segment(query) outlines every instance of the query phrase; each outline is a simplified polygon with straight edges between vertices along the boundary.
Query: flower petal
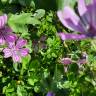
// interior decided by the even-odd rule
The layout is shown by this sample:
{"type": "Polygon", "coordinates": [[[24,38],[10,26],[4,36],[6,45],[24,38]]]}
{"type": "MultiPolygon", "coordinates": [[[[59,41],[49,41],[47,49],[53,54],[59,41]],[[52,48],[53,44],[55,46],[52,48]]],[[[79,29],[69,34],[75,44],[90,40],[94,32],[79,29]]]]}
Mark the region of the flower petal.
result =
{"type": "Polygon", "coordinates": [[[60,20],[64,26],[74,31],[80,32],[84,32],[84,30],[82,26],[82,24],[79,17],[78,17],[70,7],[65,7],[64,10],[61,10],[57,12],[57,14],[60,20]]]}
{"type": "Polygon", "coordinates": [[[71,58],[62,58],[61,61],[61,63],[67,65],[72,63],[72,62],[71,58]]]}
{"type": "Polygon", "coordinates": [[[19,62],[20,63],[21,61],[21,57],[18,55],[14,54],[12,57],[12,58],[14,62],[14,63],[19,62]]]}
{"type": "Polygon", "coordinates": [[[13,31],[10,27],[6,26],[5,25],[4,30],[5,32],[9,33],[13,31]]]}
{"type": "Polygon", "coordinates": [[[79,59],[77,62],[77,64],[86,64],[87,62],[87,60],[85,59],[79,59]]]}
{"type": "Polygon", "coordinates": [[[46,96],[55,96],[55,94],[53,92],[49,91],[46,96]]]}
{"type": "Polygon", "coordinates": [[[7,15],[5,14],[2,16],[0,16],[0,29],[4,27],[7,22],[7,15]]]}
{"type": "Polygon", "coordinates": [[[22,48],[21,50],[20,48],[20,53],[23,58],[25,56],[28,55],[29,51],[30,50],[26,48],[22,48]]]}
{"type": "Polygon", "coordinates": [[[82,24],[86,27],[83,28],[87,29],[85,28],[88,27],[88,26],[91,21],[91,16],[90,12],[92,11],[88,10],[88,9],[85,3],[85,0],[78,0],[78,10],[80,15],[83,22],[82,24]]]}
{"type": "Polygon", "coordinates": [[[96,3],[96,0],[93,0],[93,3],[96,3]]]}
{"type": "Polygon", "coordinates": [[[83,16],[87,11],[86,5],[85,4],[85,0],[78,0],[78,9],[80,16],[83,16]]]}
{"type": "Polygon", "coordinates": [[[4,45],[5,44],[5,40],[4,40],[3,36],[0,36],[0,45],[4,45]]]}
{"type": "Polygon", "coordinates": [[[14,34],[7,34],[5,38],[6,42],[8,43],[12,42],[16,42],[15,41],[17,38],[18,37],[14,34]]]}
{"type": "Polygon", "coordinates": [[[25,40],[21,38],[19,39],[18,40],[16,46],[17,48],[21,48],[27,44],[27,40],[25,40]]]}
{"type": "Polygon", "coordinates": [[[15,47],[15,42],[7,42],[8,47],[11,49],[15,47]]]}
{"type": "Polygon", "coordinates": [[[92,24],[95,28],[96,29],[96,0],[93,0],[92,5],[91,4],[89,8],[91,9],[91,18],[92,18],[92,22],[91,21],[92,24]],[[91,8],[90,7],[91,7],[91,8]]]}
{"type": "Polygon", "coordinates": [[[3,50],[4,54],[4,58],[7,58],[12,56],[11,50],[8,48],[6,48],[3,50]]]}
{"type": "Polygon", "coordinates": [[[69,34],[65,33],[61,32],[62,33],[58,33],[58,34],[62,40],[71,40],[72,39],[79,40],[87,38],[87,36],[83,34],[77,34],[67,33],[69,34]]]}
{"type": "MultiPolygon", "coordinates": [[[[91,4],[86,5],[87,10],[86,8],[87,12],[86,10],[85,14],[82,15],[81,19],[82,18],[84,22],[86,22],[90,24],[96,29],[96,0],[90,0],[92,1],[91,4]]],[[[79,12],[81,9],[79,6],[81,6],[81,8],[83,4],[79,3],[81,2],[84,2],[84,0],[79,0],[78,9],[79,12]]],[[[82,8],[83,13],[84,13],[84,8],[82,8]]],[[[80,15],[80,12],[79,13],[80,15]]],[[[87,25],[88,25],[88,24],[87,23],[87,25]]],[[[90,26],[90,25],[89,24],[89,26],[90,26]]]]}

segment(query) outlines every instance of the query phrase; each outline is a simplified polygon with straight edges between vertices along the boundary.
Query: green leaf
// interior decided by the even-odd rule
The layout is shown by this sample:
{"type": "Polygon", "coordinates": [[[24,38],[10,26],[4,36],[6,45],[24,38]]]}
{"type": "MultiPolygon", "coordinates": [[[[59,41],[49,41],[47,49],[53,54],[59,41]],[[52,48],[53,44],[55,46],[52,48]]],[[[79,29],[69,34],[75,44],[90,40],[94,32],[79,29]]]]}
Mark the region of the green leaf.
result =
{"type": "Polygon", "coordinates": [[[7,0],[1,0],[2,3],[5,4],[9,1],[7,0]]]}
{"type": "Polygon", "coordinates": [[[20,75],[23,75],[24,71],[28,68],[29,62],[31,60],[31,56],[29,55],[23,58],[22,59],[22,67],[20,71],[20,75]]]}
{"type": "MultiPolygon", "coordinates": [[[[7,95],[6,96],[12,96],[11,93],[14,93],[15,92],[16,82],[12,80],[9,84],[8,82],[8,85],[4,87],[3,88],[3,93],[7,95]],[[8,95],[9,93],[11,94],[9,95],[8,95]]],[[[14,96],[15,96],[15,95],[14,94],[14,96]]]]}
{"type": "Polygon", "coordinates": [[[10,25],[13,31],[17,33],[23,33],[21,32],[26,33],[28,32],[28,29],[26,25],[17,24],[13,23],[10,23],[10,25]]]}
{"type": "Polygon", "coordinates": [[[70,88],[71,86],[71,81],[65,81],[63,85],[64,88],[70,88]]]}
{"type": "Polygon", "coordinates": [[[15,71],[19,71],[18,68],[18,63],[13,63],[13,67],[15,71]]]}
{"type": "Polygon", "coordinates": [[[31,17],[31,13],[23,13],[19,15],[14,14],[16,15],[14,15],[12,14],[9,19],[8,22],[10,25],[10,21],[12,23],[22,24],[26,24],[26,21],[29,20],[27,19],[31,17]]]}
{"type": "Polygon", "coordinates": [[[37,12],[34,14],[34,17],[39,19],[43,17],[45,14],[45,10],[43,9],[39,9],[35,11],[37,12]]]}
{"type": "Polygon", "coordinates": [[[40,21],[37,19],[33,17],[30,17],[33,15],[30,13],[21,13],[20,15],[16,15],[15,13],[15,15],[11,15],[8,21],[9,26],[11,22],[12,23],[15,24],[13,23],[18,24],[34,24],[32,25],[36,24],[40,24],[40,21]]]}
{"type": "Polygon", "coordinates": [[[32,61],[29,66],[29,71],[36,70],[38,70],[39,65],[40,65],[38,60],[36,59],[32,60],[32,61]]]}
{"type": "Polygon", "coordinates": [[[52,46],[53,42],[54,41],[50,38],[47,39],[47,44],[50,46],[52,46]]]}
{"type": "Polygon", "coordinates": [[[54,77],[55,82],[56,81],[60,81],[62,78],[64,71],[64,66],[62,65],[56,64],[55,68],[54,77]]]}
{"type": "Polygon", "coordinates": [[[31,16],[31,13],[23,13],[19,15],[11,15],[9,19],[8,18],[8,23],[11,28],[12,28],[14,32],[24,32],[22,33],[27,32],[28,32],[28,29],[26,25],[24,24],[30,24],[34,25],[42,23],[37,19],[31,16]]]}
{"type": "Polygon", "coordinates": [[[24,87],[25,86],[18,85],[17,88],[17,96],[28,96],[26,91],[24,87]]]}
{"type": "Polygon", "coordinates": [[[39,86],[35,86],[34,89],[34,90],[36,93],[40,92],[40,90],[39,86]]]}
{"type": "Polygon", "coordinates": [[[31,17],[27,22],[27,24],[38,25],[36,24],[41,24],[41,22],[37,19],[35,17],[31,17]]]}
{"type": "Polygon", "coordinates": [[[32,78],[28,78],[28,83],[33,86],[34,86],[34,85],[38,80],[39,79],[32,78]]]}
{"type": "Polygon", "coordinates": [[[31,56],[29,55],[25,56],[27,57],[22,58],[22,67],[23,69],[27,69],[27,65],[31,59],[31,56]]]}

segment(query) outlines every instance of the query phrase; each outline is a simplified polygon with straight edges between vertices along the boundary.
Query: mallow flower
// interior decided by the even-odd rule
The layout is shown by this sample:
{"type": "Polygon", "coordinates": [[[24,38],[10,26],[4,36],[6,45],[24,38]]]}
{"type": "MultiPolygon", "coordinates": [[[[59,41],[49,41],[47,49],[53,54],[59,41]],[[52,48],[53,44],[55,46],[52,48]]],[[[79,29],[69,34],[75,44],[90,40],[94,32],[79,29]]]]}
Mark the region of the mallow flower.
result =
{"type": "Polygon", "coordinates": [[[10,42],[8,45],[8,47],[3,50],[4,54],[4,58],[12,57],[12,58],[15,64],[17,62],[21,63],[22,59],[23,56],[24,58],[27,54],[28,56],[29,50],[26,48],[23,47],[27,44],[27,41],[21,38],[20,38],[14,42],[10,42]]]}
{"type": "Polygon", "coordinates": [[[71,64],[72,62],[71,58],[62,58],[60,61],[62,64],[67,65],[71,64]]]}
{"type": "Polygon", "coordinates": [[[2,45],[6,43],[7,42],[13,42],[15,40],[16,36],[16,35],[12,33],[12,29],[10,27],[6,26],[7,20],[7,15],[5,14],[1,16],[0,17],[0,45],[2,45]]]}
{"type": "Polygon", "coordinates": [[[67,58],[62,58],[60,59],[60,63],[64,65],[64,71],[67,72],[68,72],[68,65],[74,62],[73,61],[71,58],[65,57],[67,58]]]}
{"type": "Polygon", "coordinates": [[[51,91],[49,91],[46,96],[55,96],[55,94],[51,91]]]}
{"type": "Polygon", "coordinates": [[[71,39],[79,40],[87,38],[92,38],[96,37],[96,0],[90,0],[93,1],[89,4],[85,4],[85,0],[78,0],[78,15],[72,10],[74,9],[72,9],[68,6],[64,7],[64,8],[63,10],[59,10],[57,13],[58,16],[60,21],[61,21],[64,26],[71,30],[79,33],[80,34],[72,33],[68,33],[60,32],[59,35],[60,36],[62,40],[71,39]]]}

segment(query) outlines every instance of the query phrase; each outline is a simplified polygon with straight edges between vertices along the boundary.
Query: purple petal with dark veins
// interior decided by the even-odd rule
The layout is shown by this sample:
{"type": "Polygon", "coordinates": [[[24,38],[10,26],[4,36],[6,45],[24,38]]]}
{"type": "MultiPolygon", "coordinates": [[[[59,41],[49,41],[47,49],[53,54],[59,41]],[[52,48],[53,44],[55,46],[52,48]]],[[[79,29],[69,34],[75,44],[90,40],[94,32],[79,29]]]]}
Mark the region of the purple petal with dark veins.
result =
{"type": "Polygon", "coordinates": [[[0,45],[4,45],[5,44],[5,40],[3,36],[0,36],[0,45]]]}
{"type": "Polygon", "coordinates": [[[15,41],[17,38],[18,37],[14,34],[10,34],[6,35],[5,39],[7,43],[14,42],[15,42],[15,41]]]}
{"type": "Polygon", "coordinates": [[[5,32],[9,33],[13,31],[10,27],[6,26],[5,25],[4,30],[5,32]]]}
{"type": "Polygon", "coordinates": [[[7,58],[12,56],[11,50],[8,48],[6,48],[3,50],[4,54],[4,58],[7,58]]]}
{"type": "Polygon", "coordinates": [[[83,16],[87,11],[86,5],[85,4],[85,0],[78,0],[78,9],[80,16],[83,16]]]}
{"type": "Polygon", "coordinates": [[[21,48],[27,44],[27,40],[25,40],[21,38],[19,39],[18,40],[16,46],[17,48],[21,48]]]}
{"type": "Polygon", "coordinates": [[[96,0],[93,0],[91,8],[90,8],[92,12],[91,16],[92,22],[89,23],[93,23],[92,24],[95,28],[96,30],[96,0]]]}
{"type": "Polygon", "coordinates": [[[65,7],[64,10],[61,10],[57,12],[57,14],[60,20],[64,26],[74,31],[80,32],[84,32],[85,31],[82,26],[82,24],[80,20],[80,19],[70,7],[65,7]]]}
{"type": "Polygon", "coordinates": [[[69,40],[74,39],[75,40],[79,40],[83,39],[88,38],[86,35],[82,34],[77,34],[67,33],[69,34],[65,33],[61,32],[62,33],[58,33],[58,34],[62,40],[69,40]]]}
{"type": "Polygon", "coordinates": [[[91,18],[90,20],[91,16],[90,12],[89,12],[87,7],[85,3],[85,0],[78,0],[78,10],[82,20],[83,21],[82,24],[86,31],[86,27],[90,24],[88,23],[91,22],[91,18]]]}
{"type": "Polygon", "coordinates": [[[28,56],[29,50],[30,49],[24,48],[20,49],[19,50],[19,51],[22,57],[26,56],[27,54],[28,56]]]}
{"type": "Polygon", "coordinates": [[[19,62],[20,64],[21,60],[21,57],[19,55],[15,54],[14,55],[13,53],[12,58],[14,62],[14,63],[19,62]]]}
{"type": "Polygon", "coordinates": [[[0,29],[2,29],[5,25],[7,22],[7,15],[5,14],[1,16],[0,17],[0,29]]]}

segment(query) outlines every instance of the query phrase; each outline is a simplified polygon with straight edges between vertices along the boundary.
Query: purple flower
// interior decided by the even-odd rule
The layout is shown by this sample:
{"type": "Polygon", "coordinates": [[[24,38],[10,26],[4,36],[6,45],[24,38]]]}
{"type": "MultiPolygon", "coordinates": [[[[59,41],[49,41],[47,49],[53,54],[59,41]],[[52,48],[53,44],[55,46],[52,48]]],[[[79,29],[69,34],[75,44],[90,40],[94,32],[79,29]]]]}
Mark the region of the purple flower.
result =
{"type": "Polygon", "coordinates": [[[12,29],[9,27],[4,25],[7,23],[7,15],[5,14],[2,16],[0,16],[0,45],[1,45],[5,44],[5,42],[13,42],[15,40],[16,36],[15,34],[12,34],[12,29]]]}
{"type": "Polygon", "coordinates": [[[1,16],[0,17],[0,29],[2,29],[5,25],[7,22],[7,15],[5,14],[1,16]]]}
{"type": "Polygon", "coordinates": [[[82,56],[77,62],[77,63],[80,67],[81,64],[85,64],[88,63],[88,56],[86,52],[84,52],[83,51],[82,56]]]}
{"type": "Polygon", "coordinates": [[[62,33],[64,32],[59,33],[59,37],[60,36],[62,40],[71,39],[79,40],[81,39],[90,38],[88,37],[94,38],[96,35],[96,0],[92,0],[92,3],[87,5],[85,4],[85,0],[78,0],[78,9],[79,15],[76,15],[75,13],[70,7],[66,6],[63,10],[59,10],[57,13],[58,16],[63,25],[73,31],[79,32],[79,34],[75,34],[71,33],[67,34],[69,33],[62,33]]]}
{"type": "Polygon", "coordinates": [[[5,26],[4,28],[0,29],[0,45],[2,45],[9,42],[13,42],[16,38],[16,35],[11,33],[13,32],[12,31],[10,27],[5,26]]]}
{"type": "Polygon", "coordinates": [[[60,63],[64,64],[64,71],[67,72],[68,70],[68,65],[72,63],[72,62],[71,58],[62,58],[60,61],[60,63]]]}
{"type": "Polygon", "coordinates": [[[17,62],[21,62],[21,57],[26,57],[24,56],[28,55],[29,50],[27,48],[23,48],[27,43],[27,41],[23,39],[19,38],[21,39],[19,39],[15,42],[13,42],[9,43],[8,48],[6,48],[3,50],[4,54],[4,58],[12,57],[13,61],[16,63],[17,62]]]}
{"type": "Polygon", "coordinates": [[[49,91],[46,96],[55,96],[55,94],[53,92],[49,91]]]}
{"type": "Polygon", "coordinates": [[[59,61],[63,64],[66,65],[73,63],[72,62],[71,58],[63,58],[59,61]]]}

